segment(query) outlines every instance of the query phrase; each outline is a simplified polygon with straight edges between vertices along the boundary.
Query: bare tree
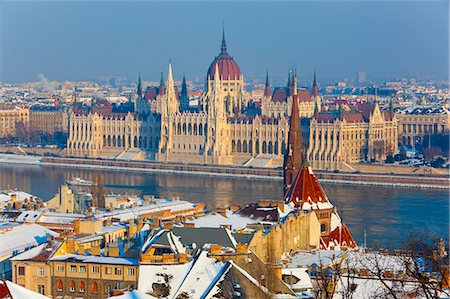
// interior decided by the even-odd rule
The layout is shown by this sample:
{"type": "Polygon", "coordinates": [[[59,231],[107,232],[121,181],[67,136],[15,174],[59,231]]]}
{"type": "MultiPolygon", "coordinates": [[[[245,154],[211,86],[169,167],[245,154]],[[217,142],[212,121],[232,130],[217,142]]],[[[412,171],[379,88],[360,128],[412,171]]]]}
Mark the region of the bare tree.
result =
{"type": "Polygon", "coordinates": [[[96,173],[93,178],[93,181],[91,187],[92,202],[92,206],[100,208],[105,208],[105,192],[104,188],[102,175],[98,173],[96,173]]]}

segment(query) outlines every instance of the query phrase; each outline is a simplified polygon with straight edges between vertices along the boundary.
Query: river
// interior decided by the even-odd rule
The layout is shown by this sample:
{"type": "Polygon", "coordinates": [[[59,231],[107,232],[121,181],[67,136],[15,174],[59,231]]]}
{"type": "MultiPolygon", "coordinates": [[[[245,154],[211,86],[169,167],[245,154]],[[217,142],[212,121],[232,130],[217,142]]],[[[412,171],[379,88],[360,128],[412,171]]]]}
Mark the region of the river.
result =
{"type": "MultiPolygon", "coordinates": [[[[177,197],[194,202],[204,202],[209,209],[230,204],[238,204],[242,205],[260,200],[280,200],[282,196],[282,182],[276,179],[272,181],[170,174],[144,173],[109,171],[83,170],[68,168],[11,164],[2,164],[0,168],[0,189],[16,188],[48,200],[57,192],[57,188],[67,179],[79,177],[90,181],[95,173],[102,173],[105,188],[110,192],[144,195],[152,195],[163,198],[177,197]]],[[[423,230],[447,238],[449,234],[449,197],[448,190],[362,186],[330,184],[323,184],[324,188],[330,200],[336,207],[358,243],[362,244],[365,229],[367,237],[367,245],[375,247],[380,246],[389,248],[400,247],[402,241],[407,239],[408,234],[423,230]]]]}

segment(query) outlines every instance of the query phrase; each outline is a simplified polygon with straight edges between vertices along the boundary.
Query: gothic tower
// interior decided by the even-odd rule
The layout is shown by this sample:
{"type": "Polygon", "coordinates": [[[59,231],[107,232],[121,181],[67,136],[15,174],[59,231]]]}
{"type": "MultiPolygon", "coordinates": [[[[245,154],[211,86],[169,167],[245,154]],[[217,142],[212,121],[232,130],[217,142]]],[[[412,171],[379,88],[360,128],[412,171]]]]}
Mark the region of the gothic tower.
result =
{"type": "Polygon", "coordinates": [[[314,70],[314,78],[312,88],[312,95],[311,97],[314,104],[314,112],[317,113],[321,111],[321,99],[319,94],[318,87],[316,79],[316,73],[314,70]]]}
{"type": "Polygon", "coordinates": [[[285,155],[284,162],[284,194],[288,191],[292,183],[301,167],[302,163],[303,155],[303,147],[301,127],[299,112],[299,107],[297,91],[297,78],[298,77],[294,76],[293,81],[293,100],[290,123],[287,148],[285,155]]]}
{"type": "Polygon", "coordinates": [[[180,100],[180,109],[181,111],[185,111],[189,110],[189,96],[188,96],[186,80],[185,76],[183,75],[182,85],[181,89],[180,100]]]}

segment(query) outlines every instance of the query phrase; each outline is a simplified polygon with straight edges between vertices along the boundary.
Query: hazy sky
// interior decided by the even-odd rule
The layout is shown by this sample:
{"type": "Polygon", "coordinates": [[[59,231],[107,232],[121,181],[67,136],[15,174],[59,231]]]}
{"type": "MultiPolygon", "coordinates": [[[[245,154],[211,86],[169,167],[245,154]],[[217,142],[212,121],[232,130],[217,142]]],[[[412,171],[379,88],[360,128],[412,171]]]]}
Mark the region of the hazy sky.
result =
{"type": "Polygon", "coordinates": [[[192,81],[197,77],[203,82],[208,66],[220,49],[222,23],[224,22],[229,53],[234,57],[246,78],[263,77],[268,67],[272,78],[286,77],[287,70],[296,63],[301,80],[312,80],[313,69],[317,70],[319,78],[353,78],[358,70],[366,71],[368,77],[379,76],[392,77],[406,75],[428,78],[448,79],[449,56],[449,1],[395,1],[357,1],[231,2],[158,2],[142,1],[138,2],[112,1],[90,2],[0,1],[1,15],[1,81],[37,81],[40,72],[51,80],[94,80],[102,76],[125,76],[133,81],[141,71],[144,80],[157,80],[161,67],[166,75],[168,60],[172,60],[175,76],[179,79],[183,73],[192,81]]]}

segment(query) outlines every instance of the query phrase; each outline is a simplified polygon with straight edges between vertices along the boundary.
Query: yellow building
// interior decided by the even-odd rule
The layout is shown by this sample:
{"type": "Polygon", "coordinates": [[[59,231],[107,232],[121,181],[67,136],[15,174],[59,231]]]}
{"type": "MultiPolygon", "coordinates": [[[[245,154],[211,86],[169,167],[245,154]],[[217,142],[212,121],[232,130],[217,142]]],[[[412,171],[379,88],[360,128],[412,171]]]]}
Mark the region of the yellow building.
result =
{"type": "Polygon", "coordinates": [[[398,132],[399,142],[408,146],[415,146],[415,142],[421,142],[426,135],[444,134],[448,134],[450,129],[450,113],[448,109],[442,106],[435,106],[429,107],[417,106],[408,108],[395,110],[395,115],[398,120],[398,132]]]}
{"type": "Polygon", "coordinates": [[[29,112],[30,130],[39,132],[47,134],[53,134],[57,132],[67,132],[68,118],[67,113],[62,108],[48,107],[32,107],[29,112]]]}
{"type": "Polygon", "coordinates": [[[377,104],[363,104],[360,111],[344,112],[342,108],[337,111],[316,113],[313,118],[304,124],[305,138],[307,149],[307,157],[311,165],[315,169],[326,169],[330,170],[339,169],[345,169],[345,163],[353,162],[376,161],[384,161],[387,155],[392,155],[397,152],[398,142],[397,120],[392,111],[386,111],[382,112],[377,104]]]}
{"type": "Polygon", "coordinates": [[[12,281],[17,284],[34,291],[47,296],[52,296],[52,271],[49,260],[62,244],[54,240],[47,241],[48,242],[31,249],[23,253],[11,258],[12,268],[12,281]]]}
{"type": "Polygon", "coordinates": [[[4,138],[10,136],[16,136],[17,131],[16,130],[18,123],[22,123],[25,127],[23,128],[27,128],[29,123],[29,109],[24,107],[18,107],[6,106],[4,107],[0,107],[0,138],[4,138]]]}

